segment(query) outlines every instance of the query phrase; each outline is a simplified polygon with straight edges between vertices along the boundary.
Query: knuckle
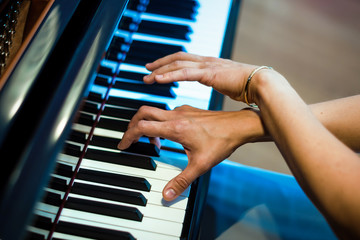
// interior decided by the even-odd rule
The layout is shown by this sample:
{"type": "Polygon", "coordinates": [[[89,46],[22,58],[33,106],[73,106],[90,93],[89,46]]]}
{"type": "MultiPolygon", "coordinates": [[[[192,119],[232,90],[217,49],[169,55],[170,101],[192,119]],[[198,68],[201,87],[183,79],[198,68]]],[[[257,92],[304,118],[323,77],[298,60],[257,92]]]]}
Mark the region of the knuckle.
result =
{"type": "Polygon", "coordinates": [[[145,113],[149,111],[150,109],[150,107],[145,105],[144,105],[140,107],[138,111],[138,113],[145,113]]]}
{"type": "Polygon", "coordinates": [[[176,56],[180,58],[180,59],[186,55],[187,54],[183,51],[178,51],[180,52],[175,53],[176,56]]]}
{"type": "Polygon", "coordinates": [[[204,61],[209,62],[214,62],[218,61],[219,58],[214,57],[210,56],[204,56],[204,61]]]}
{"type": "Polygon", "coordinates": [[[172,63],[175,68],[178,68],[182,66],[183,64],[183,62],[181,60],[177,60],[172,63]]]}
{"type": "Polygon", "coordinates": [[[209,67],[205,74],[203,75],[202,80],[203,83],[209,86],[212,86],[213,81],[217,78],[217,71],[216,67],[212,66],[213,67],[209,67]]]}
{"type": "Polygon", "coordinates": [[[171,123],[172,125],[170,126],[174,136],[176,136],[177,142],[181,143],[182,144],[186,144],[191,133],[191,128],[189,120],[185,119],[180,119],[182,120],[176,120],[171,123]]]}
{"type": "Polygon", "coordinates": [[[136,125],[136,129],[141,133],[142,133],[146,130],[147,126],[147,121],[145,120],[142,120],[138,121],[136,125]]]}
{"type": "Polygon", "coordinates": [[[190,106],[185,104],[186,105],[183,105],[179,106],[174,109],[176,111],[181,111],[186,110],[192,108],[190,106]]]}
{"type": "Polygon", "coordinates": [[[182,74],[184,79],[187,80],[189,80],[190,73],[190,69],[188,68],[183,68],[181,71],[182,74]]]}
{"type": "Polygon", "coordinates": [[[173,128],[175,132],[175,133],[179,134],[185,131],[187,126],[188,126],[188,120],[184,119],[179,119],[181,120],[177,120],[173,121],[173,128]]]}
{"type": "Polygon", "coordinates": [[[174,183],[183,191],[184,190],[191,184],[184,176],[180,175],[174,179],[174,183]]]}
{"type": "Polygon", "coordinates": [[[185,104],[180,107],[183,109],[188,109],[193,108],[189,105],[185,104]]]}

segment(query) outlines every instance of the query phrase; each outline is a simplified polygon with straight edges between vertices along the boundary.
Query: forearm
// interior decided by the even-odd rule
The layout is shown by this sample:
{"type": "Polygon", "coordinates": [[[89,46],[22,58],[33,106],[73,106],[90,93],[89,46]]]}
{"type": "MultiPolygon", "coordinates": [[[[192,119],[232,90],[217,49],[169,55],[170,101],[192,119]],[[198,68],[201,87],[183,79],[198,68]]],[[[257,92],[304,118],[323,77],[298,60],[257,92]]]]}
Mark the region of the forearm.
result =
{"type": "MultiPolygon", "coordinates": [[[[353,150],[360,153],[360,121],[359,123],[360,115],[360,95],[349,97],[314,104],[308,105],[311,111],[322,125],[326,128],[336,137],[346,145],[353,150]]],[[[266,135],[260,136],[256,139],[256,142],[272,141],[272,137],[268,133],[267,131],[264,131],[266,135]]],[[[259,125],[258,127],[262,129],[264,127],[259,125]]],[[[258,116],[261,116],[260,112],[258,116]]]]}
{"type": "Polygon", "coordinates": [[[252,83],[256,88],[256,102],[259,106],[264,124],[284,157],[297,180],[304,190],[329,221],[339,235],[345,232],[351,232],[355,234],[356,224],[360,219],[359,204],[360,200],[360,196],[357,184],[360,180],[360,162],[356,154],[344,145],[327,130],[318,120],[307,105],[302,100],[284,78],[277,74],[267,71],[259,75],[256,81],[252,83]]]}
{"type": "Polygon", "coordinates": [[[333,134],[340,140],[354,151],[360,152],[360,121],[359,123],[360,115],[360,95],[349,97],[310,105],[311,110],[318,120],[333,134]]]}

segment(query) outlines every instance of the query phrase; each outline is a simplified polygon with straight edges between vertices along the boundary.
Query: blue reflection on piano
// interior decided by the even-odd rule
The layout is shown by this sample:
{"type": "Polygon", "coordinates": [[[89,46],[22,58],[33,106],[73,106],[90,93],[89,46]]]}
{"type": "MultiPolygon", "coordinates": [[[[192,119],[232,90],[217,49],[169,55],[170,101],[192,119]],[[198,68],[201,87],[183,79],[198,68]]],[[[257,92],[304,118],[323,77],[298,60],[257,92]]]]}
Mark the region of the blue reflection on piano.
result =
{"type": "Polygon", "coordinates": [[[204,212],[201,234],[201,239],[317,239],[336,239],[336,238],[326,221],[304,193],[293,176],[282,174],[243,165],[226,160],[213,168],[210,180],[209,190],[205,207],[204,212]]]}

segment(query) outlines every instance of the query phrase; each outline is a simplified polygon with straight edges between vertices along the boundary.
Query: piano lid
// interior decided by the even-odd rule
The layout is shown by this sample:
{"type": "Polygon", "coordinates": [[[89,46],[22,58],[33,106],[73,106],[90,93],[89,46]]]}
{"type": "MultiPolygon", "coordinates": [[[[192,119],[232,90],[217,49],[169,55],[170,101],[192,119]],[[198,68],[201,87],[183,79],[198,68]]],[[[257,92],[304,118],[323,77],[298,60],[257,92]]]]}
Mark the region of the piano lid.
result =
{"type": "Polygon", "coordinates": [[[54,2],[39,29],[4,86],[0,93],[0,152],[3,165],[1,181],[0,224],[0,238],[7,239],[16,239],[20,236],[6,236],[5,233],[16,233],[18,229],[24,229],[36,201],[47,179],[45,173],[50,171],[54,164],[55,157],[60,150],[80,102],[110,41],[114,29],[117,24],[128,1],[108,0],[87,1],[83,0],[65,0],[54,2]]]}

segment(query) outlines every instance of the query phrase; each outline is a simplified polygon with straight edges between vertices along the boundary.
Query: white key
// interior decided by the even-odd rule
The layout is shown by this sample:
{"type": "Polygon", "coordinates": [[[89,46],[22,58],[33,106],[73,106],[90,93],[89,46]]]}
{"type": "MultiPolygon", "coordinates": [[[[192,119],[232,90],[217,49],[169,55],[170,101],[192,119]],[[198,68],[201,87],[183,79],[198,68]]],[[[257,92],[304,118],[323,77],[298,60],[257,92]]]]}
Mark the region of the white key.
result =
{"type": "MultiPolygon", "coordinates": [[[[162,240],[179,240],[179,238],[177,237],[151,232],[144,231],[136,229],[130,229],[123,227],[105,224],[97,222],[92,222],[85,219],[78,219],[71,217],[61,216],[60,221],[68,222],[73,223],[84,225],[98,227],[118,231],[128,232],[138,240],[147,240],[151,239],[162,240]]],[[[86,238],[55,232],[52,237],[57,237],[61,239],[78,240],[84,240],[89,238],[86,238]]],[[[34,212],[41,216],[47,217],[53,219],[55,218],[55,214],[51,214],[38,209],[34,212]]],[[[33,232],[40,233],[47,236],[48,232],[47,230],[40,229],[30,226],[28,229],[33,232]]]]}
{"type": "MultiPolygon", "coordinates": [[[[151,185],[151,191],[161,192],[167,183],[167,182],[180,173],[180,170],[170,169],[158,167],[155,171],[146,170],[137,168],[130,167],[106,163],[93,160],[83,159],[81,164],[81,168],[99,171],[113,173],[121,174],[130,176],[141,177],[145,178],[151,185]]],[[[79,158],[60,153],[57,158],[59,162],[72,165],[76,165],[79,158]]],[[[190,188],[186,189],[181,195],[182,196],[188,197],[190,188]]]]}
{"type": "MultiPolygon", "coordinates": [[[[113,217],[98,214],[90,213],[71,209],[63,208],[60,221],[62,217],[67,217],[70,219],[78,219],[87,220],[91,222],[96,222],[108,225],[109,226],[123,227],[130,230],[133,229],[141,230],[149,232],[153,232],[178,237],[180,236],[182,228],[182,224],[180,223],[152,218],[144,216],[141,222],[140,222],[113,217]]],[[[38,203],[37,210],[51,213],[56,214],[58,208],[44,203],[38,203]]]]}
{"type": "MultiPolygon", "coordinates": [[[[162,240],[179,240],[179,237],[172,236],[153,232],[145,231],[137,229],[129,229],[125,227],[104,224],[99,222],[91,222],[85,219],[76,219],[63,216],[59,219],[62,221],[72,222],[74,223],[93,226],[98,227],[114,230],[128,232],[138,240],[147,240],[151,239],[162,240]]],[[[56,236],[55,233],[54,236],[56,236]]]]}
{"type": "MultiPolygon", "coordinates": [[[[125,203],[119,202],[103,199],[76,194],[71,194],[68,196],[71,197],[88,200],[93,201],[101,202],[118,205],[131,207],[135,207],[136,208],[146,217],[176,222],[181,223],[183,223],[185,214],[185,210],[183,209],[176,208],[163,206],[161,205],[157,205],[149,203],[145,206],[141,206],[125,203]]],[[[187,204],[187,198],[185,201],[187,204]]]]}
{"type": "MultiPolygon", "coordinates": [[[[87,181],[76,179],[75,182],[83,183],[97,186],[101,186],[111,188],[129,191],[132,191],[139,192],[144,195],[144,196],[147,200],[147,203],[150,204],[159,206],[163,206],[180,209],[185,210],[187,206],[187,201],[188,193],[184,193],[183,195],[179,196],[177,200],[176,201],[168,202],[163,199],[161,191],[157,191],[152,189],[151,190],[150,192],[135,190],[130,189],[126,188],[109,185],[98,183],[87,181]]],[[[59,177],[60,179],[60,176],[56,176],[59,177]]]]}
{"type": "MultiPolygon", "coordinates": [[[[103,171],[115,173],[126,174],[133,176],[148,178],[170,181],[174,177],[178,175],[182,171],[178,170],[158,167],[155,171],[125,166],[93,160],[83,158],[81,167],[87,167],[91,169],[97,169],[103,171]]],[[[61,153],[58,155],[58,159],[62,162],[74,164],[76,165],[78,158],[74,157],[61,153]]]]}

